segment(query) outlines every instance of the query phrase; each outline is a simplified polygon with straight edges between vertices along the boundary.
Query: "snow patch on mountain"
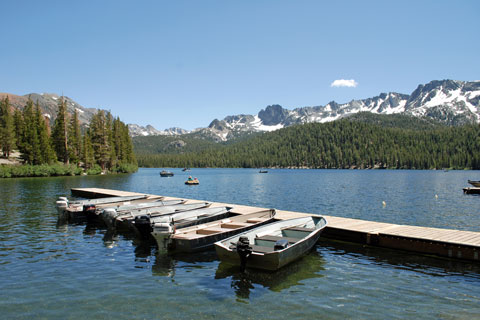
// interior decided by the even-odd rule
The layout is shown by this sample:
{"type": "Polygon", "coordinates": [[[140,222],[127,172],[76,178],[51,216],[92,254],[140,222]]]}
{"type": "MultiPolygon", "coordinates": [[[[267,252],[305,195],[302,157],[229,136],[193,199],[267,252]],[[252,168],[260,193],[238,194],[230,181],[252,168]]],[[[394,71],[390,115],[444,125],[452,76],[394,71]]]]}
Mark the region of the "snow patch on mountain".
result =
{"type": "Polygon", "coordinates": [[[156,129],[152,126],[148,125],[144,127],[136,124],[128,124],[129,132],[131,136],[144,136],[165,135],[169,136],[180,135],[185,134],[191,132],[186,130],[180,128],[174,127],[167,129],[161,131],[156,129]]]}
{"type": "Polygon", "coordinates": [[[276,125],[264,125],[262,121],[259,117],[258,115],[255,116],[255,120],[251,123],[251,127],[254,128],[259,131],[268,131],[266,132],[274,131],[285,127],[281,124],[280,123],[276,125]]]}

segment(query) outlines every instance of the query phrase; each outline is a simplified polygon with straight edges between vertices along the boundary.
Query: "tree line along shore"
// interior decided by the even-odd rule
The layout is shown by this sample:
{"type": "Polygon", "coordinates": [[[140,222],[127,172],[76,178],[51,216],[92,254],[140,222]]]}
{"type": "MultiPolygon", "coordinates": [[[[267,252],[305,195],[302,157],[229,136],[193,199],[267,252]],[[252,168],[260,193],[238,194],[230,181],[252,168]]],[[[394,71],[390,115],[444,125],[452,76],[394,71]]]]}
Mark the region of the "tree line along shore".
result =
{"type": "MultiPolygon", "coordinates": [[[[363,114],[358,116],[327,123],[311,123],[293,126],[271,132],[258,135],[233,143],[210,145],[203,151],[184,152],[180,150],[156,154],[146,152],[142,147],[143,141],[152,142],[143,137],[134,138],[134,148],[144,151],[136,154],[140,167],[221,167],[244,168],[302,168],[325,169],[470,169],[480,170],[480,126],[476,124],[468,124],[460,126],[450,126],[401,115],[383,115],[363,114]]],[[[174,138],[164,138],[166,146],[174,138]]],[[[151,149],[161,150],[160,145],[151,149]]]]}
{"type": "Polygon", "coordinates": [[[8,96],[0,102],[0,144],[3,160],[8,159],[14,150],[18,150],[20,165],[0,165],[0,177],[72,175],[124,172],[135,172],[139,167],[188,167],[279,168],[347,169],[480,169],[480,124],[467,124],[460,126],[449,126],[430,120],[401,115],[376,115],[369,113],[361,113],[351,117],[327,123],[311,123],[292,126],[269,133],[247,135],[239,139],[224,143],[217,143],[196,135],[141,137],[130,138],[127,125],[106,111],[99,110],[85,127],[80,126],[77,111],[72,115],[67,114],[65,99],[59,99],[57,116],[51,128],[49,119],[42,115],[39,106],[29,99],[22,111],[16,109],[12,111],[8,96]]]}
{"type": "Polygon", "coordinates": [[[13,165],[0,165],[0,177],[45,176],[92,174],[124,172],[135,172],[138,168],[137,160],[133,151],[133,144],[128,132],[128,127],[118,118],[114,118],[109,111],[99,110],[86,126],[80,126],[77,109],[71,116],[67,113],[65,99],[60,98],[58,104],[58,112],[52,127],[48,117],[44,117],[38,104],[29,99],[22,111],[12,108],[7,95],[0,103],[0,149],[3,160],[9,160],[14,152],[19,156],[14,160],[19,164],[13,165]]]}

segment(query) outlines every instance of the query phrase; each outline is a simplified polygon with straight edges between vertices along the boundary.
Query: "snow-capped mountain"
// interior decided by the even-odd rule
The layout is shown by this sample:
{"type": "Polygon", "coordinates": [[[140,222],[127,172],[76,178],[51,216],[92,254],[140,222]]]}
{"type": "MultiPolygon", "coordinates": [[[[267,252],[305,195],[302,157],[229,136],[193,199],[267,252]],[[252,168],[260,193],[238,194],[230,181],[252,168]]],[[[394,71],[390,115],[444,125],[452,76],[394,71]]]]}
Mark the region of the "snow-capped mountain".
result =
{"type": "Polygon", "coordinates": [[[322,123],[332,121],[360,112],[370,112],[378,114],[404,114],[419,117],[428,117],[452,125],[458,125],[468,123],[480,123],[480,81],[469,82],[448,80],[433,81],[425,85],[419,85],[411,95],[396,93],[383,93],[376,97],[339,104],[333,101],[324,106],[304,107],[291,110],[284,109],[279,105],[271,105],[262,110],[256,115],[243,115],[229,116],[221,120],[216,119],[206,128],[196,130],[196,131],[220,141],[225,141],[247,132],[272,131],[292,125],[314,122],[322,123]]]}
{"type": "Polygon", "coordinates": [[[415,91],[410,96],[405,107],[405,113],[417,116],[425,116],[451,124],[460,124],[468,122],[480,123],[480,81],[466,82],[461,81],[445,80],[443,81],[433,81],[425,85],[419,85],[415,91]]]}
{"type": "MultiPolygon", "coordinates": [[[[347,103],[339,104],[333,101],[323,106],[304,107],[291,110],[285,109],[279,105],[271,105],[262,110],[256,115],[240,115],[228,116],[222,120],[214,119],[208,127],[189,131],[179,128],[171,128],[159,131],[149,124],[145,127],[134,124],[128,124],[131,136],[170,135],[181,135],[189,133],[193,133],[219,141],[225,141],[248,133],[272,131],[292,125],[314,122],[330,122],[360,112],[370,112],[380,114],[405,114],[420,117],[428,117],[452,125],[460,125],[466,123],[480,123],[480,81],[464,81],[442,80],[440,81],[432,81],[424,85],[419,85],[410,95],[398,93],[382,93],[376,97],[359,100],[353,100],[347,103]]],[[[0,99],[3,99],[7,94],[13,107],[23,109],[29,97],[35,103],[39,104],[43,113],[53,121],[58,111],[59,95],[46,93],[40,94],[33,93],[22,96],[4,93],[0,93],[0,99]]],[[[78,110],[80,123],[87,124],[98,109],[93,108],[86,108],[64,95],[68,112],[72,113],[78,110]]]]}
{"type": "Polygon", "coordinates": [[[140,136],[163,135],[180,135],[185,134],[191,132],[186,130],[176,127],[174,127],[167,129],[161,131],[156,129],[152,126],[148,125],[144,127],[136,124],[128,124],[129,131],[131,136],[140,136]]]}

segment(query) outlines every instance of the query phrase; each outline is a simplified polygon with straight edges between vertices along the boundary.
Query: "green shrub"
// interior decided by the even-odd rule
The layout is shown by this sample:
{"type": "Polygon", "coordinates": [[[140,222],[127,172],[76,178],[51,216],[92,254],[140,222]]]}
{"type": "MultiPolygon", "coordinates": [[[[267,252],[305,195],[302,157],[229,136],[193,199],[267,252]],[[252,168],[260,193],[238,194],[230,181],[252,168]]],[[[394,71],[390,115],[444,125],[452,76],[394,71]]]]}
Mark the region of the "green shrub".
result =
{"type": "Polygon", "coordinates": [[[89,169],[85,172],[89,175],[97,175],[101,173],[102,171],[101,167],[97,164],[96,164],[91,168],[89,169]]]}
{"type": "MultiPolygon", "coordinates": [[[[57,163],[53,164],[31,165],[0,165],[0,178],[21,177],[37,177],[60,176],[71,176],[83,174],[84,170],[80,167],[74,164],[65,165],[62,163],[57,163]]],[[[116,166],[112,171],[112,173],[129,173],[138,171],[138,166],[124,163],[116,166]]],[[[97,164],[85,172],[89,175],[96,175],[101,174],[102,170],[100,166],[97,164]]]]}
{"type": "Polygon", "coordinates": [[[138,166],[134,164],[126,163],[120,163],[112,169],[113,172],[122,173],[132,173],[138,171],[138,166]]]}
{"type": "Polygon", "coordinates": [[[0,168],[0,178],[10,178],[11,176],[11,166],[3,165],[1,165],[0,168]]]}

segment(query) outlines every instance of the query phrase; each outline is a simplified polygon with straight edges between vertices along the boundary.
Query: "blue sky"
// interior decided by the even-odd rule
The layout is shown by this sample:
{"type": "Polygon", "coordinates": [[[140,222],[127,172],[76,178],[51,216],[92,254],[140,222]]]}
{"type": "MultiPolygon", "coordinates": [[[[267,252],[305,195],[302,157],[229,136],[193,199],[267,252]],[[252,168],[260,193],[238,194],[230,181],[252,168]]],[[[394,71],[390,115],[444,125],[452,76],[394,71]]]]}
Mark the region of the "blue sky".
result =
{"type": "Polygon", "coordinates": [[[107,109],[127,123],[150,124],[160,130],[174,126],[189,129],[207,126],[213,119],[238,114],[256,114],[268,105],[279,104],[289,109],[298,107],[324,105],[333,100],[339,103],[376,96],[382,92],[411,93],[418,85],[434,80],[449,79],[470,81],[480,79],[480,1],[301,1],[228,1],[119,1],[21,1],[2,0],[0,6],[0,91],[21,95],[33,92],[63,93],[84,106],[107,109]],[[342,79],[354,81],[355,86],[332,86],[333,81],[342,79]]]}

